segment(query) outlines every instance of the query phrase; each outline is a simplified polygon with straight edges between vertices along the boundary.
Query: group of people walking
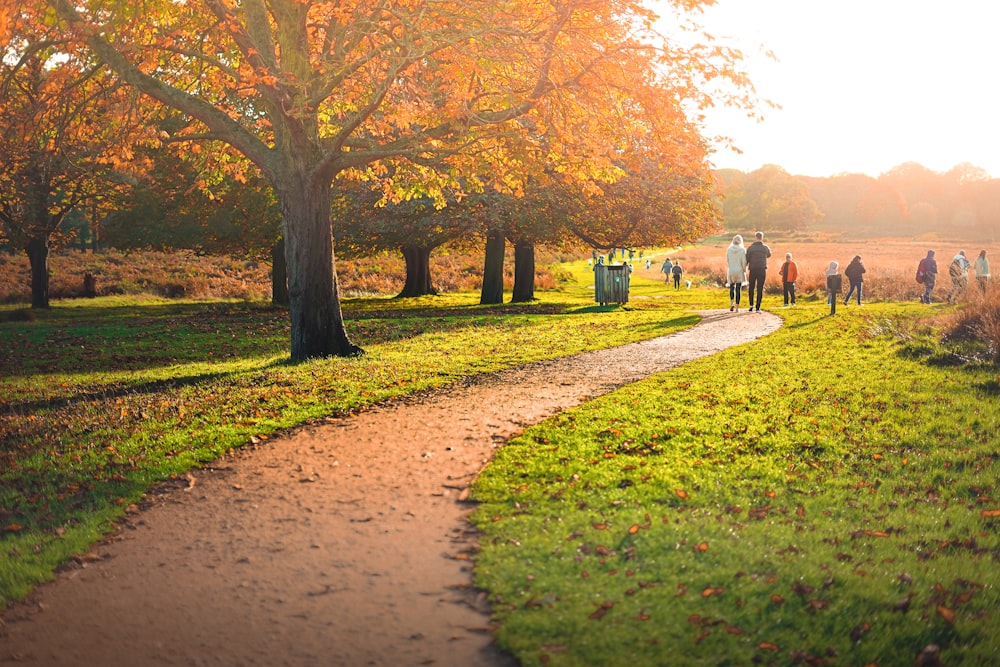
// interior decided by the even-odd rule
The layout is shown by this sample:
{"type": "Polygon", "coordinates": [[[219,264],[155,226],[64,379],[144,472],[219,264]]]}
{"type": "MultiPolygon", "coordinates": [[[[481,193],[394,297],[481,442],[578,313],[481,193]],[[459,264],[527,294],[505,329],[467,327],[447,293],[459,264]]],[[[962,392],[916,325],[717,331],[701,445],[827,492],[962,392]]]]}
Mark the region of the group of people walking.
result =
{"type": "MultiPolygon", "coordinates": [[[[986,250],[981,250],[975,261],[970,263],[963,249],[956,254],[948,266],[948,275],[951,281],[951,288],[946,297],[946,301],[950,303],[958,299],[968,286],[970,269],[974,270],[976,280],[983,293],[987,289],[990,278],[990,269],[989,262],[986,256],[986,250]]],[[[916,280],[924,286],[924,291],[920,298],[921,303],[932,303],[932,293],[936,286],[938,272],[938,264],[933,250],[929,250],[926,256],[920,262],[917,269],[916,280]]]]}
{"type": "MultiPolygon", "coordinates": [[[[764,234],[758,230],[752,243],[745,247],[742,235],[735,235],[726,252],[727,277],[726,284],[730,293],[730,311],[738,312],[742,306],[742,288],[746,286],[749,299],[748,309],[751,313],[760,311],[768,260],[771,256],[771,248],[764,243],[764,234]]],[[[863,303],[864,276],[866,272],[861,255],[855,255],[841,273],[839,261],[831,261],[825,273],[827,300],[834,315],[838,301],[847,306],[853,297],[859,306],[863,303]],[[847,293],[841,298],[845,277],[847,282],[847,293]]],[[[977,283],[984,292],[990,280],[990,269],[985,250],[981,251],[974,262],[970,262],[962,249],[947,267],[952,286],[945,299],[950,303],[957,299],[968,285],[970,269],[974,272],[977,283]]],[[[787,252],[779,270],[782,286],[783,306],[796,305],[795,285],[799,272],[791,252],[787,252]]],[[[938,270],[933,249],[920,263],[916,280],[924,285],[920,301],[930,304],[938,270]]]]}

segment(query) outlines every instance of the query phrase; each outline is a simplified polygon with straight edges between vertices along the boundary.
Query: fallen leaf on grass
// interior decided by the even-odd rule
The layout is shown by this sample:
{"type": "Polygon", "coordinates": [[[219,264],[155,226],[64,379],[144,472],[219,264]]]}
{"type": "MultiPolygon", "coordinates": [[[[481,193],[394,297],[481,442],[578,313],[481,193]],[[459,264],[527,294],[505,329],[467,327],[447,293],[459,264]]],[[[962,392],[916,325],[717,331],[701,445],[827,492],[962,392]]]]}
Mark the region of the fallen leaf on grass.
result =
{"type": "Polygon", "coordinates": [[[1000,517],[1000,509],[990,509],[988,510],[981,510],[981,518],[996,518],[1000,517]]]}
{"type": "Polygon", "coordinates": [[[758,644],[758,648],[761,650],[772,651],[777,651],[781,648],[776,644],[771,642],[763,641],[758,644]]]}
{"type": "Polygon", "coordinates": [[[593,620],[599,620],[605,616],[608,612],[614,606],[614,602],[606,601],[601,604],[602,605],[587,617],[593,620]]]}
{"type": "Polygon", "coordinates": [[[953,610],[943,606],[944,605],[937,605],[936,610],[939,616],[946,622],[950,625],[954,625],[955,613],[953,610]]]}
{"type": "Polygon", "coordinates": [[[701,596],[704,598],[710,597],[714,595],[719,595],[723,594],[725,589],[720,586],[714,586],[712,587],[707,587],[701,591],[701,596]]]}
{"type": "Polygon", "coordinates": [[[16,523],[10,523],[3,528],[3,532],[8,533],[12,533],[19,532],[24,530],[24,526],[20,524],[16,523]]]}

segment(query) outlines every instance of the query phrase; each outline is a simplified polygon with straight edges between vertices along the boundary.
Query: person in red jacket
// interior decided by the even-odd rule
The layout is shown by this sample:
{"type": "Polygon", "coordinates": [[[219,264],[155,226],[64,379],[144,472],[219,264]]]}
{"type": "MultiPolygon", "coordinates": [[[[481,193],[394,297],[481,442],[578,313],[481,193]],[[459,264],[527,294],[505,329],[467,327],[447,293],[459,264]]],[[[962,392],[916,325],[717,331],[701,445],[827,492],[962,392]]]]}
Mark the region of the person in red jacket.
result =
{"type": "Polygon", "coordinates": [[[795,283],[798,274],[797,265],[793,260],[791,251],[785,254],[785,261],[781,266],[779,270],[783,289],[783,300],[784,306],[796,306],[795,283]]]}

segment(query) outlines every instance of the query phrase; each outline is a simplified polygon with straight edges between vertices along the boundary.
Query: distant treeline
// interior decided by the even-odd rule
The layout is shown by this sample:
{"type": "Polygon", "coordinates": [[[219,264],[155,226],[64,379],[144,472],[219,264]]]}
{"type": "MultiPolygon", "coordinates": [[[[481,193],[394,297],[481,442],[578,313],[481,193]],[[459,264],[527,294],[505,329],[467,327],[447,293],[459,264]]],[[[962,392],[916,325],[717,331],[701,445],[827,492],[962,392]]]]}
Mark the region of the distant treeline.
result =
{"type": "Polygon", "coordinates": [[[717,170],[722,198],[722,208],[727,228],[762,228],[787,231],[818,228],[881,236],[914,236],[928,232],[958,233],[965,237],[992,240],[1000,226],[1000,179],[994,179],[984,170],[965,162],[944,173],[935,172],[911,161],[898,166],[876,178],[862,174],[841,174],[823,178],[791,175],[778,166],[768,165],[749,173],[729,169],[717,170]]]}

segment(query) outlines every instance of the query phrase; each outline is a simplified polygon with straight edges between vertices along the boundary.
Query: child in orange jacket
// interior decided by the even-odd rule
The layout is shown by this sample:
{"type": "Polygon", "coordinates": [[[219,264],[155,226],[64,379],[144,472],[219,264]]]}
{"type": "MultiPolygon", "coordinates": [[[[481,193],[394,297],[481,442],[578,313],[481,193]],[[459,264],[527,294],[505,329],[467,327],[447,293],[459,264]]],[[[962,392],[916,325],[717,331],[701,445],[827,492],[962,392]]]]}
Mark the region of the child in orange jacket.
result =
{"type": "Polygon", "coordinates": [[[796,306],[795,283],[798,273],[796,264],[792,259],[792,253],[788,252],[785,256],[785,261],[781,266],[779,270],[782,282],[784,306],[796,306]]]}

